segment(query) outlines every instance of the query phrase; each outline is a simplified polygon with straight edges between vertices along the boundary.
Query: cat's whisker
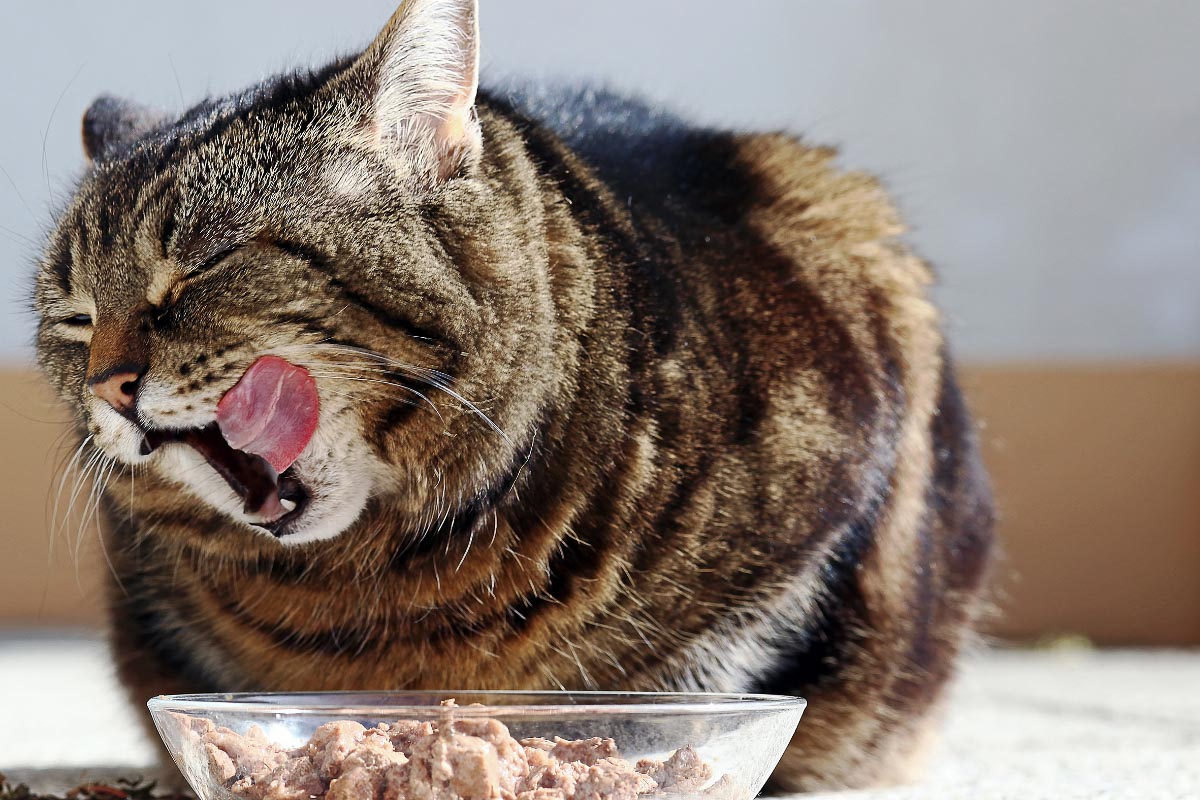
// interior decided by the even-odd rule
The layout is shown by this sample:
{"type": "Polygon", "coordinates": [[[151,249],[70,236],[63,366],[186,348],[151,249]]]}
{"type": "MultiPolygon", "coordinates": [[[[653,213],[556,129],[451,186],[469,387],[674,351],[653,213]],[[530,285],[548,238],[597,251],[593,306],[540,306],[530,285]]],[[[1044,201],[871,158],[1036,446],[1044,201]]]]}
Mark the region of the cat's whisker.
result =
{"type": "MultiPolygon", "coordinates": [[[[346,391],[337,391],[326,386],[321,388],[322,393],[341,398],[345,400],[352,401],[359,399],[357,395],[352,392],[346,391]]],[[[326,377],[332,379],[340,378],[342,376],[322,375],[310,370],[310,373],[315,377],[326,377]]],[[[415,402],[411,404],[417,405],[415,402]]]]}
{"type": "Polygon", "coordinates": [[[367,359],[369,363],[381,363],[393,367],[416,373],[424,373],[451,383],[454,381],[454,377],[447,373],[431,368],[402,362],[372,350],[339,344],[322,344],[314,345],[323,351],[343,353],[367,359]]]}
{"type": "MultiPolygon", "coordinates": [[[[337,373],[323,372],[310,368],[310,374],[316,378],[324,378],[330,381],[336,381],[345,380],[372,383],[381,383],[401,388],[410,393],[417,395],[427,402],[428,398],[419,392],[409,387],[379,380],[360,378],[353,374],[347,373],[337,373]]],[[[349,400],[361,399],[360,394],[350,391],[340,392],[326,387],[322,387],[323,392],[349,400]]],[[[421,403],[411,399],[398,398],[398,402],[416,407],[421,407],[421,403]]],[[[431,404],[431,410],[441,418],[440,412],[431,404]]]]}
{"type": "MultiPolygon", "coordinates": [[[[356,363],[341,361],[332,362],[323,360],[317,362],[292,359],[296,363],[309,369],[315,377],[324,377],[332,379],[349,380],[383,384],[402,389],[424,400],[444,424],[444,418],[433,402],[423,393],[409,386],[379,379],[358,377],[354,374],[386,374],[400,372],[443,392],[463,406],[466,410],[479,416],[493,429],[508,441],[508,437],[478,406],[445,385],[441,381],[451,379],[445,373],[392,361],[390,367],[383,368],[367,363],[356,363]]],[[[298,349],[310,352],[316,349],[347,350],[357,356],[365,356],[371,352],[345,346],[317,345],[296,345],[296,346],[276,348],[276,352],[298,349]]],[[[384,356],[376,354],[375,361],[390,362],[384,356]]]]}
{"type": "Polygon", "coordinates": [[[67,480],[70,475],[78,470],[78,463],[88,445],[92,442],[93,438],[89,433],[81,442],[62,469],[54,496],[50,517],[49,558],[53,560],[54,548],[63,524],[59,516],[60,504],[67,480]]]}
{"type": "Polygon", "coordinates": [[[430,409],[444,425],[445,420],[441,413],[428,397],[422,393],[416,390],[398,383],[376,379],[372,379],[333,374],[315,373],[311,373],[315,377],[328,377],[337,379],[384,385],[401,389],[411,393],[419,397],[427,403],[430,409]]]}
{"type": "Polygon", "coordinates": [[[0,164],[0,172],[4,175],[17,197],[21,204],[36,224],[40,224],[41,220],[32,210],[22,193],[19,187],[8,171],[0,164]]]}
{"type": "Polygon", "coordinates": [[[98,467],[93,476],[92,484],[82,511],[76,538],[75,549],[75,557],[78,562],[80,551],[87,527],[93,520],[103,496],[103,492],[107,487],[107,483],[116,462],[106,455],[102,455],[98,467]]]}
{"type": "Polygon", "coordinates": [[[48,157],[47,142],[55,116],[64,98],[86,66],[86,60],[79,66],[59,95],[52,108],[45,128],[42,132],[42,143],[41,166],[48,196],[53,199],[56,195],[51,184],[48,157]]]}
{"type": "Polygon", "coordinates": [[[71,516],[78,498],[82,491],[85,483],[92,471],[104,454],[97,448],[92,451],[82,469],[76,473],[75,480],[64,515],[64,524],[71,516]]]}
{"type": "Polygon", "coordinates": [[[454,379],[445,373],[430,369],[418,367],[400,362],[373,351],[341,345],[330,346],[322,344],[322,347],[330,347],[351,352],[377,360],[428,384],[444,393],[461,404],[469,411],[478,416],[491,429],[503,438],[508,444],[512,444],[510,437],[486,414],[473,402],[449,386],[454,379]]]}
{"type": "Polygon", "coordinates": [[[431,368],[402,362],[372,350],[339,344],[319,344],[312,346],[323,352],[342,353],[360,358],[367,359],[367,363],[378,363],[414,375],[423,375],[432,380],[439,380],[448,385],[454,382],[454,377],[444,372],[431,368]]]}
{"type": "Polygon", "coordinates": [[[5,226],[0,226],[0,232],[2,232],[12,241],[16,244],[32,249],[36,249],[40,247],[40,243],[12,229],[5,226]]]}
{"type": "Polygon", "coordinates": [[[458,563],[455,568],[456,573],[460,571],[470,551],[475,539],[475,535],[476,525],[472,524],[469,532],[468,541],[463,551],[463,553],[458,563]]]}
{"type": "MultiPolygon", "coordinates": [[[[108,549],[103,532],[99,515],[99,509],[103,496],[114,473],[119,468],[119,463],[114,459],[109,459],[108,470],[96,493],[96,498],[92,509],[91,520],[86,520],[84,525],[94,523],[95,530],[100,551],[108,569],[120,591],[128,597],[128,593],[117,571],[108,549]]],[[[79,537],[82,541],[83,531],[79,537]]]]}
{"type": "Polygon", "coordinates": [[[137,469],[137,465],[132,465],[129,470],[130,484],[128,521],[130,529],[135,529],[134,521],[135,495],[135,474],[137,469]]]}
{"type": "MultiPolygon", "coordinates": [[[[370,375],[390,376],[402,371],[396,368],[372,367],[360,365],[342,364],[331,366],[327,364],[313,369],[324,370],[335,370],[335,372],[326,372],[324,377],[337,378],[349,376],[370,375]]],[[[482,413],[481,403],[468,401],[463,398],[456,396],[452,390],[448,390],[438,382],[419,375],[408,374],[405,377],[418,381],[445,393],[452,398],[458,400],[459,404],[467,411],[471,413],[482,413]]],[[[404,384],[403,388],[427,401],[426,395],[404,384]]]]}
{"type": "Polygon", "coordinates": [[[96,479],[106,462],[106,457],[98,447],[92,454],[83,470],[78,477],[66,513],[67,519],[69,519],[77,500],[81,495],[86,483],[90,482],[91,488],[89,492],[88,499],[80,513],[80,523],[74,543],[68,542],[68,546],[72,554],[77,585],[81,585],[79,568],[80,560],[79,556],[85,521],[88,515],[87,510],[97,483],[96,479]]]}

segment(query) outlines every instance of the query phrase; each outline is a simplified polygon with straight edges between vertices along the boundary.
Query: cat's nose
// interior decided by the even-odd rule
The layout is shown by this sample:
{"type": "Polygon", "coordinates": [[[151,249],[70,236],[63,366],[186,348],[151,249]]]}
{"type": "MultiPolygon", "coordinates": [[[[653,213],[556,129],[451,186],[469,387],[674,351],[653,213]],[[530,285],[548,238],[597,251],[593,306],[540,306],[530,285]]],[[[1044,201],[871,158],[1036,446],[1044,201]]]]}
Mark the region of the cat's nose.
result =
{"type": "Polygon", "coordinates": [[[126,414],[134,409],[136,402],[136,392],[142,376],[139,372],[122,371],[98,376],[88,379],[88,389],[96,396],[104,400],[117,411],[126,414]]]}

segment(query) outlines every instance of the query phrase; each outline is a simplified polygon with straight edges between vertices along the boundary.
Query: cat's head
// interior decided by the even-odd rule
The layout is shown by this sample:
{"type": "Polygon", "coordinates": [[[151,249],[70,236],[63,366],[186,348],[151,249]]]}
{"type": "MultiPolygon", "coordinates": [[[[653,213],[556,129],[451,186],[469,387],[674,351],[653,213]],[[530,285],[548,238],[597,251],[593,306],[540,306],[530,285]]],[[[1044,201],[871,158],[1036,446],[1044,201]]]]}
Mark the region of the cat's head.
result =
{"type": "Polygon", "coordinates": [[[84,116],[84,145],[91,164],[53,231],[36,280],[37,348],[44,369],[103,455],[181,486],[181,496],[293,543],[333,537],[353,525],[369,502],[385,502],[398,523],[419,527],[492,490],[495,475],[508,475],[554,379],[550,357],[553,308],[548,295],[536,182],[515,148],[485,141],[476,102],[478,55],[475,0],[407,0],[365,52],[310,75],[280,77],[233,97],[202,103],[177,119],[110,98],[98,99],[84,116]]]}

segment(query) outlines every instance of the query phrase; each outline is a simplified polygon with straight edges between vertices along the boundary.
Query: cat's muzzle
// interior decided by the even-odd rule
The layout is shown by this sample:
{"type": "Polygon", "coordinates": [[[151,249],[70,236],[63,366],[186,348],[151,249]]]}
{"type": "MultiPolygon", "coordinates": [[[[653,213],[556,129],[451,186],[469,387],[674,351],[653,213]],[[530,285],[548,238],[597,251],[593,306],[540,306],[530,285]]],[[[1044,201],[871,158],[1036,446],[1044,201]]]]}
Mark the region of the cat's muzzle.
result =
{"type": "Polygon", "coordinates": [[[154,429],[146,431],[141,448],[142,455],[149,455],[164,444],[179,443],[190,446],[198,452],[243,501],[243,513],[256,525],[279,537],[285,534],[290,523],[302,515],[311,497],[295,473],[294,464],[279,474],[263,456],[230,447],[215,422],[201,428],[176,430],[154,429]]]}

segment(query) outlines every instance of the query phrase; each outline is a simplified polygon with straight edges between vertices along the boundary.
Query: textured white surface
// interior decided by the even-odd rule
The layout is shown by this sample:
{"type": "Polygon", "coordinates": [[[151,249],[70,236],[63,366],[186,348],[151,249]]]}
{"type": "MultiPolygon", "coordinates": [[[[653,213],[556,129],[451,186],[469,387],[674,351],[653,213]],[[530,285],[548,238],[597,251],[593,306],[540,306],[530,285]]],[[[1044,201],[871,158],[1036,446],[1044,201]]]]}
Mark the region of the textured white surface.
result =
{"type": "Polygon", "coordinates": [[[0,636],[0,772],[16,767],[65,767],[104,764],[151,764],[156,756],[115,679],[104,643],[89,637],[60,638],[23,636],[0,636]]]}
{"type": "MultiPolygon", "coordinates": [[[[922,785],[905,789],[812,796],[831,800],[904,800],[935,797],[1037,800],[1120,798],[1159,800],[1200,798],[1200,652],[990,652],[969,661],[949,709],[945,738],[922,785]]],[[[0,638],[0,769],[151,764],[153,753],[114,684],[103,646],[92,639],[0,638]]]]}
{"type": "Polygon", "coordinates": [[[1200,798],[1200,652],[992,652],[971,661],[956,689],[940,747],[921,786],[882,791],[817,795],[825,800],[917,800],[921,798],[971,798],[975,800],[1097,800],[1101,798],[1127,798],[1131,800],[1177,800],[1200,798]]]}

